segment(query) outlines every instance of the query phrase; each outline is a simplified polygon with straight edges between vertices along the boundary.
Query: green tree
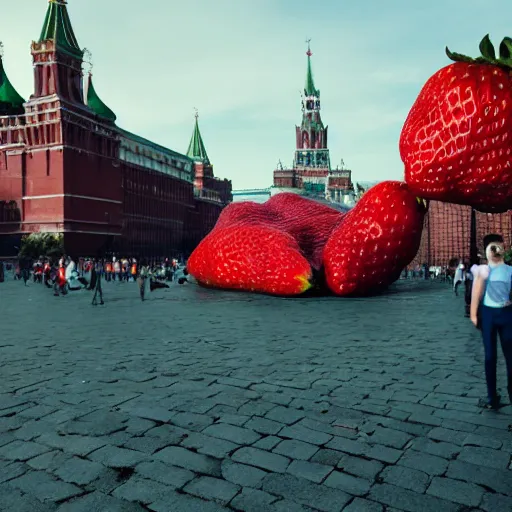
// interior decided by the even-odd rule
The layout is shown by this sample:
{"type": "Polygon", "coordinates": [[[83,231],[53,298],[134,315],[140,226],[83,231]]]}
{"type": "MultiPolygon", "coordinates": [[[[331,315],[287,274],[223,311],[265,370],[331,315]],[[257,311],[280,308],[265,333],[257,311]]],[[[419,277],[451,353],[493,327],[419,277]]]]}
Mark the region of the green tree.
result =
{"type": "Polygon", "coordinates": [[[19,255],[20,258],[25,258],[36,259],[42,256],[52,258],[60,256],[64,253],[63,234],[43,233],[34,233],[29,235],[25,235],[22,239],[19,255]]]}

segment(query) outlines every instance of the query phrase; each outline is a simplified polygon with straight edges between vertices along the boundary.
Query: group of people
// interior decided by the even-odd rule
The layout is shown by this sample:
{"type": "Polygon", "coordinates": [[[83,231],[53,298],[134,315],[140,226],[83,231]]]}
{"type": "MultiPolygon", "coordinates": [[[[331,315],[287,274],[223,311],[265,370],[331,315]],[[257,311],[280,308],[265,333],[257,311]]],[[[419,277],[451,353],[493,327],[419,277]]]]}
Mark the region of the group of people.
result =
{"type": "MultiPolygon", "coordinates": [[[[7,271],[12,270],[14,279],[23,280],[26,286],[31,276],[34,282],[43,284],[52,289],[55,296],[65,295],[71,290],[86,289],[94,291],[92,305],[104,305],[102,281],[117,282],[137,281],[141,300],[145,300],[148,283],[150,291],[160,288],[169,288],[165,281],[175,281],[180,284],[184,284],[190,280],[187,270],[175,259],[165,259],[162,263],[155,260],[149,261],[145,259],[131,258],[77,258],[67,255],[54,259],[41,257],[34,262],[23,258],[14,264],[9,264],[7,271]]],[[[5,279],[6,266],[0,262],[0,282],[5,279]]]]}

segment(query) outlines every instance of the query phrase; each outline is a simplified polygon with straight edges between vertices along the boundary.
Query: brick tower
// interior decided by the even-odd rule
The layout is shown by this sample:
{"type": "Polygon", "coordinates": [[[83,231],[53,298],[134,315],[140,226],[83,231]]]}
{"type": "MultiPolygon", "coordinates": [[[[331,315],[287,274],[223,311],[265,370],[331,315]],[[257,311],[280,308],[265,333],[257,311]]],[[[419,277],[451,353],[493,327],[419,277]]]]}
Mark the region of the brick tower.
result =
{"type": "Polygon", "coordinates": [[[336,203],[349,204],[353,193],[353,188],[351,180],[351,171],[343,168],[331,169],[330,156],[328,146],[328,127],[323,124],[320,112],[321,108],[320,91],[315,85],[312,70],[310,41],[308,39],[306,80],[302,100],[302,121],[300,126],[296,126],[296,147],[292,169],[284,169],[281,164],[274,172],[274,185],[271,190],[272,195],[284,191],[292,191],[318,199],[336,203]]]}

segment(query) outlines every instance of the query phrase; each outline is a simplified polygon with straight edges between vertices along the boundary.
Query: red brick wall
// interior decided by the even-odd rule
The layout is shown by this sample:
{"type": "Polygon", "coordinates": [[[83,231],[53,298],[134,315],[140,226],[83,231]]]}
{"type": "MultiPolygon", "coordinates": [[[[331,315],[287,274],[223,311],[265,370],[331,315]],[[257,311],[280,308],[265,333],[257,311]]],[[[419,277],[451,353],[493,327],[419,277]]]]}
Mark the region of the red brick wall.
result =
{"type": "MultiPolygon", "coordinates": [[[[431,265],[446,266],[451,258],[461,258],[469,261],[470,252],[471,207],[431,201],[428,213],[425,219],[420,249],[412,264],[421,264],[429,262],[431,265]]],[[[504,236],[507,247],[512,247],[512,212],[500,214],[487,214],[476,212],[476,240],[479,253],[483,252],[482,240],[485,235],[492,232],[498,233],[504,236]]]]}

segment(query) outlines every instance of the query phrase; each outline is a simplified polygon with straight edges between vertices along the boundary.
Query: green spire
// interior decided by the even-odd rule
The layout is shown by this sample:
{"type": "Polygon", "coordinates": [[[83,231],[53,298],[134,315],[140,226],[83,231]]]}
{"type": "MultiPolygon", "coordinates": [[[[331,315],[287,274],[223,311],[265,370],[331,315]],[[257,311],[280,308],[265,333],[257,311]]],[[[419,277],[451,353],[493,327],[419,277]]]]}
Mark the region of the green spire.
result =
{"type": "Polygon", "coordinates": [[[195,125],[193,133],[187,152],[187,156],[191,158],[196,161],[200,161],[206,164],[210,164],[202,138],[200,132],[198,124],[198,114],[196,111],[195,120],[195,125]]]}
{"type": "Polygon", "coordinates": [[[90,73],[88,78],[87,97],[87,106],[95,113],[99,116],[104,118],[114,123],[117,118],[116,114],[101,100],[96,92],[92,82],[92,76],[90,73]]]}
{"type": "Polygon", "coordinates": [[[14,88],[7,77],[3,64],[1,52],[1,43],[0,45],[0,115],[5,115],[22,113],[24,111],[23,106],[25,101],[14,88]]]}
{"type": "Polygon", "coordinates": [[[308,50],[306,54],[307,56],[307,73],[305,87],[304,91],[306,96],[311,96],[320,97],[320,91],[316,89],[314,83],[311,63],[311,59],[312,53],[310,49],[310,40],[308,40],[308,50]]]}
{"type": "Polygon", "coordinates": [[[44,23],[39,40],[39,44],[44,41],[51,40],[55,42],[56,47],[60,50],[78,58],[82,58],[83,54],[79,46],[73,31],[66,5],[66,0],[49,0],[49,3],[44,23]]]}

